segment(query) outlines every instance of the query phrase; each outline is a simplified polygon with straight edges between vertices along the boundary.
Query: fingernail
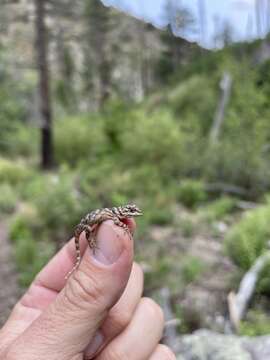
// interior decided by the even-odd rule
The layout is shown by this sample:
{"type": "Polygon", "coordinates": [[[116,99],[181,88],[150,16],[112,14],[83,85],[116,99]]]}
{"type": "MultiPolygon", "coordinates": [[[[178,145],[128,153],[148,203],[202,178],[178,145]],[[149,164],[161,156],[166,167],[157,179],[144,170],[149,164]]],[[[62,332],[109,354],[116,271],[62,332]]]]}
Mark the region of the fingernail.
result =
{"type": "Polygon", "coordinates": [[[110,265],[116,262],[124,249],[123,236],[123,230],[119,228],[114,228],[110,222],[104,222],[100,227],[98,231],[96,241],[97,243],[97,247],[93,253],[94,258],[101,263],[105,265],[110,265]]]}
{"type": "Polygon", "coordinates": [[[104,337],[101,332],[97,332],[90,344],[87,347],[85,351],[85,356],[87,359],[91,359],[92,356],[96,354],[96,353],[100,348],[104,342],[104,337]]]}

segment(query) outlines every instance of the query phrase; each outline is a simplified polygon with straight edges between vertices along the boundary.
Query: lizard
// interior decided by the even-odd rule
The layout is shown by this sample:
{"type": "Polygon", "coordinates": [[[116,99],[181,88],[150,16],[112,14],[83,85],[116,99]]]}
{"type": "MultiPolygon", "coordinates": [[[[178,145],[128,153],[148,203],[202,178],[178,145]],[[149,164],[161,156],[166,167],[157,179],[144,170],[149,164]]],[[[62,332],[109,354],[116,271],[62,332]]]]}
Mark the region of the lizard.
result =
{"type": "Polygon", "coordinates": [[[112,220],[114,224],[122,228],[131,236],[128,226],[122,221],[126,219],[142,215],[142,211],[135,205],[128,204],[128,205],[116,207],[99,209],[89,212],[86,216],[82,218],[79,224],[75,227],[74,232],[76,255],[76,262],[74,266],[71,271],[67,274],[66,278],[68,278],[78,267],[81,261],[80,242],[80,235],[85,231],[85,236],[87,241],[90,248],[94,253],[98,246],[96,240],[96,235],[98,227],[101,223],[107,220],[112,220]]]}

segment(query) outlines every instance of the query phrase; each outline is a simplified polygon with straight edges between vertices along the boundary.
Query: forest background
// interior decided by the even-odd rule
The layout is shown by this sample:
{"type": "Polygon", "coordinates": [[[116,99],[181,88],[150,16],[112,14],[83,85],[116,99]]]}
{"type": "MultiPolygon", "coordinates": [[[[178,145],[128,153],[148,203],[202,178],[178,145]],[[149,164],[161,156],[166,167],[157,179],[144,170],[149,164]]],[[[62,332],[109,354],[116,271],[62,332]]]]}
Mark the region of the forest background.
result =
{"type": "MultiPolygon", "coordinates": [[[[159,298],[161,289],[169,289],[169,298],[179,333],[184,334],[203,327],[223,330],[227,314],[227,296],[231,290],[237,291],[241,278],[263,253],[268,251],[270,208],[270,36],[247,42],[236,42],[233,27],[229,22],[220,23],[213,35],[213,48],[208,49],[179,37],[175,37],[169,29],[162,31],[103,5],[99,0],[64,0],[8,1],[0,0],[0,208],[1,222],[6,223],[21,288],[26,287],[46,261],[71,236],[74,225],[91,209],[134,202],[144,210],[144,217],[137,222],[136,258],[145,271],[145,293],[159,298]]],[[[240,325],[240,334],[257,335],[269,334],[269,277],[270,267],[267,263],[258,281],[250,309],[240,325]]],[[[179,8],[179,27],[184,31],[195,33],[202,39],[205,33],[203,14],[198,24],[187,8],[179,8]]],[[[256,14],[258,34],[268,32],[268,22],[260,22],[261,16],[269,16],[257,5],[256,14]]]]}

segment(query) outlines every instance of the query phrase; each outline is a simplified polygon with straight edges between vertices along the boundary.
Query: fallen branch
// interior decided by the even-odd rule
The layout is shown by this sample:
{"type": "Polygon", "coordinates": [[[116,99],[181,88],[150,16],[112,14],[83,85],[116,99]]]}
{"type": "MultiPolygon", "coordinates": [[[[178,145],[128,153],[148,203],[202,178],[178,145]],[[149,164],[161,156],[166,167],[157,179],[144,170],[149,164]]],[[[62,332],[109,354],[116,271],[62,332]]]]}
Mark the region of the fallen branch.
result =
{"type": "Polygon", "coordinates": [[[240,284],[238,293],[231,292],[228,296],[228,306],[229,310],[230,322],[233,328],[237,331],[239,328],[240,321],[243,319],[247,311],[249,303],[255,291],[259,276],[262,271],[266,265],[270,260],[270,250],[264,254],[257,259],[254,264],[250,269],[244,276],[240,284]]]}
{"type": "Polygon", "coordinates": [[[236,203],[236,207],[241,210],[252,210],[258,207],[258,203],[246,201],[239,201],[236,203]]]}
{"type": "Polygon", "coordinates": [[[210,193],[222,193],[240,196],[246,196],[248,195],[248,191],[247,190],[236,185],[218,182],[216,183],[212,183],[206,184],[206,191],[210,193]]]}

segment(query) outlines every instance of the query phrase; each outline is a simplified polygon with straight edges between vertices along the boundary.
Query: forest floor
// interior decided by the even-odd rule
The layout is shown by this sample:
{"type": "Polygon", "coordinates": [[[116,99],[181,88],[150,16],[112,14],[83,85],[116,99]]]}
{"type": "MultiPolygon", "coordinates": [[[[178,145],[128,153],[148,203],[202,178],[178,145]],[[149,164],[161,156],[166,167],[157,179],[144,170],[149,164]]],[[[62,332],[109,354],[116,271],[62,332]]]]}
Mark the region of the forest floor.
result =
{"type": "Polygon", "coordinates": [[[0,327],[4,324],[12,308],[19,298],[21,293],[17,280],[18,276],[15,270],[15,264],[12,258],[12,247],[8,240],[7,231],[7,225],[1,222],[0,225],[0,282],[0,327]]]}
{"type": "Polygon", "coordinates": [[[155,257],[157,262],[161,263],[161,258],[165,259],[165,265],[161,266],[157,269],[149,267],[149,272],[153,271],[153,283],[146,282],[150,289],[149,294],[151,297],[151,285],[153,290],[159,286],[161,282],[168,285],[171,291],[172,302],[175,310],[181,309],[181,318],[188,327],[187,332],[203,328],[219,331],[224,331],[227,313],[227,297],[235,283],[234,277],[237,272],[235,265],[231,261],[225,252],[224,241],[224,237],[231,225],[221,221],[210,224],[201,221],[197,214],[186,213],[182,208],[176,219],[176,223],[172,226],[153,226],[149,232],[149,242],[147,248],[144,248],[145,259],[145,263],[151,263],[151,259],[155,257]],[[179,218],[190,223],[193,227],[192,233],[185,234],[183,230],[184,226],[183,220],[179,224],[179,218]]]}

